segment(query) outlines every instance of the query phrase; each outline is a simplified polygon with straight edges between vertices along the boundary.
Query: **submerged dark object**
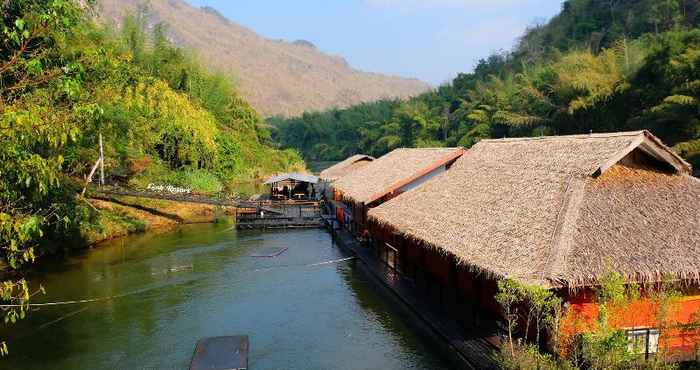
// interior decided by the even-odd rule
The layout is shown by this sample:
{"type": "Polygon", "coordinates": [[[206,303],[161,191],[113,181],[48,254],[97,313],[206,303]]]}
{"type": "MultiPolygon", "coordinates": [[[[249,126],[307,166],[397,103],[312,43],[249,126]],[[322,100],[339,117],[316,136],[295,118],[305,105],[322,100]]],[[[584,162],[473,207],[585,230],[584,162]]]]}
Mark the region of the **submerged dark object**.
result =
{"type": "Polygon", "coordinates": [[[255,254],[252,254],[251,257],[267,257],[269,258],[276,257],[288,250],[288,247],[284,247],[280,248],[266,248],[255,254]]]}
{"type": "Polygon", "coordinates": [[[248,336],[228,336],[204,338],[198,341],[190,366],[190,370],[247,370],[248,366],[249,340],[248,336]]]}

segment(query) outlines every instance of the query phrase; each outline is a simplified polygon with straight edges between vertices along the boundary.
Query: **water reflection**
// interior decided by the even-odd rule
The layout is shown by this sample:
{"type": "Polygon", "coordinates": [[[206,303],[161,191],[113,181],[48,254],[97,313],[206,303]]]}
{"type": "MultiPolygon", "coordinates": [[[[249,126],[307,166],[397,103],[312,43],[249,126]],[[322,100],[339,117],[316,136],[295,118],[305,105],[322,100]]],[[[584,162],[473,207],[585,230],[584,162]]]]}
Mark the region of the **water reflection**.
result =
{"type": "Polygon", "coordinates": [[[49,293],[36,301],[57,301],[128,294],[118,299],[87,304],[40,308],[12,329],[9,358],[0,362],[0,367],[15,369],[63,369],[82,369],[187,368],[196,340],[205,336],[248,334],[251,338],[251,369],[438,369],[446,366],[431,349],[403,324],[386,304],[348,264],[307,265],[345,257],[324,231],[315,230],[264,233],[231,231],[228,225],[198,225],[184,227],[170,234],[139,236],[118,241],[109,246],[72,257],[33,277],[33,283],[42,283],[49,293]],[[266,249],[288,247],[287,251],[275,258],[255,258],[250,256],[266,249]]]}

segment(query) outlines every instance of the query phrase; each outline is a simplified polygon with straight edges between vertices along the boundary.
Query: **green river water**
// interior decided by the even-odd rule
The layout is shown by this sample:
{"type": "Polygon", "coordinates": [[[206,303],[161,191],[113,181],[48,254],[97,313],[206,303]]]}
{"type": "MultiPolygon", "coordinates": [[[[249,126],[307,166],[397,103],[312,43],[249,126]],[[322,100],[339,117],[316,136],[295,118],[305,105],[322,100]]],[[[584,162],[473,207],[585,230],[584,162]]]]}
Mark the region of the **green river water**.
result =
{"type": "Polygon", "coordinates": [[[88,298],[120,296],[112,300],[35,309],[26,319],[11,327],[8,340],[10,356],[0,360],[0,369],[187,369],[197,339],[209,336],[248,334],[251,342],[250,369],[445,369],[449,366],[440,359],[431,345],[411,331],[388,303],[378,296],[371,284],[347,262],[312,266],[308,265],[346,257],[324,230],[309,230],[270,232],[238,232],[224,224],[184,226],[171,233],[144,235],[125,238],[55,263],[47,263],[32,278],[32,286],[43,285],[47,293],[34,299],[34,303],[76,300],[88,298]],[[257,258],[250,255],[282,247],[289,249],[276,258],[257,258]]]}

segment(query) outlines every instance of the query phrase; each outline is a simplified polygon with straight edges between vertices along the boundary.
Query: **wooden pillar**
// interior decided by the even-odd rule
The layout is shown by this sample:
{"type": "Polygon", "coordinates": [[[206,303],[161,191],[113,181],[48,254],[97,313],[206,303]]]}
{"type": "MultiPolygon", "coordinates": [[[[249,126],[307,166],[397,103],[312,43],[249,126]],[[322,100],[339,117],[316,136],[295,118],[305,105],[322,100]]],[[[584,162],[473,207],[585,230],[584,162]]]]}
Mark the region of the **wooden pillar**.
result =
{"type": "Polygon", "coordinates": [[[402,238],[398,249],[399,251],[399,255],[397,267],[400,272],[405,275],[407,273],[406,268],[406,244],[404,239],[402,238]]]}
{"type": "Polygon", "coordinates": [[[99,140],[100,160],[100,186],[104,186],[105,185],[104,164],[104,158],[103,141],[102,134],[100,131],[99,136],[99,140]]]}
{"type": "Polygon", "coordinates": [[[420,259],[422,267],[422,272],[423,278],[425,285],[425,292],[429,297],[430,291],[430,282],[428,270],[427,265],[427,258],[425,249],[421,247],[420,250],[420,259]]]}
{"type": "Polygon", "coordinates": [[[450,257],[449,262],[449,287],[452,291],[452,307],[454,311],[458,311],[457,307],[458,307],[459,296],[458,281],[458,274],[457,263],[455,259],[450,257]]]}
{"type": "Polygon", "coordinates": [[[479,309],[481,301],[481,285],[479,281],[475,277],[472,273],[473,289],[474,293],[473,308],[473,322],[475,327],[480,327],[479,313],[479,309]]]}

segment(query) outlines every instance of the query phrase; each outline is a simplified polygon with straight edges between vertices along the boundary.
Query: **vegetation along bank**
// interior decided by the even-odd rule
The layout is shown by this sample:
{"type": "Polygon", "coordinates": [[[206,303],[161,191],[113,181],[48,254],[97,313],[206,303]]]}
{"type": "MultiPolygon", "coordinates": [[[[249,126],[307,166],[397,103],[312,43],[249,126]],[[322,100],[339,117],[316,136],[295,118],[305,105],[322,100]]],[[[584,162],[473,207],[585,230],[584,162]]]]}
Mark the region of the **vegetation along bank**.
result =
{"type": "MultiPolygon", "coordinates": [[[[164,203],[129,200],[95,200],[79,196],[86,178],[99,156],[98,136],[103,137],[105,175],[108,182],[144,189],[151,183],[191,188],[194,192],[239,195],[240,184],[276,172],[304,168],[303,161],[294,150],[276,150],[256,111],[241,98],[230,80],[203,67],[194,56],[168,42],[163,24],[149,28],[146,13],[128,17],[118,32],[94,22],[92,2],[65,0],[40,1],[19,0],[0,2],[0,173],[0,253],[12,269],[19,269],[40,255],[69,245],[79,246],[131,232],[213,212],[204,208],[174,206],[164,203]]],[[[18,309],[4,312],[11,322],[23,316],[31,293],[24,280],[6,280],[0,289],[2,299],[19,305],[18,309]]]]}

